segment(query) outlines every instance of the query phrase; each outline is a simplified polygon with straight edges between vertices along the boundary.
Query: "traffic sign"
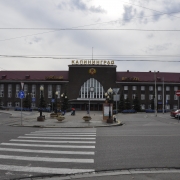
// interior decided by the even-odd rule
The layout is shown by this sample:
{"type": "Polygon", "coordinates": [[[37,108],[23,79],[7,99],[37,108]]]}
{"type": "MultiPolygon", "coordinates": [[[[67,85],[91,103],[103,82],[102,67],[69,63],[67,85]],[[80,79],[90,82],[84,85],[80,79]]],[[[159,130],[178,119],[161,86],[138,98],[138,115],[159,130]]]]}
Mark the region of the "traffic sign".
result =
{"type": "Polygon", "coordinates": [[[32,102],[35,102],[36,100],[36,98],[32,98],[32,102]]]}
{"type": "Polygon", "coordinates": [[[180,90],[177,90],[176,93],[177,96],[180,96],[180,90]]]}
{"type": "Polygon", "coordinates": [[[51,102],[54,103],[55,101],[55,99],[51,99],[51,102]]]}
{"type": "Polygon", "coordinates": [[[22,99],[25,97],[24,91],[20,90],[22,91],[19,91],[18,96],[21,100],[22,99]]]}

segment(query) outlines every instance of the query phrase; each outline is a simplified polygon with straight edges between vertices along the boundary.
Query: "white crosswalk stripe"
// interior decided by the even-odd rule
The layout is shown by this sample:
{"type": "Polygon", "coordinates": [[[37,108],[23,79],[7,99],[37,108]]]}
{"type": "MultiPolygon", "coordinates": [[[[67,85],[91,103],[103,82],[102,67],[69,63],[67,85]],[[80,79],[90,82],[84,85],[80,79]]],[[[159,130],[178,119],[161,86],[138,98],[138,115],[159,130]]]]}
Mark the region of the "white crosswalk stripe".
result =
{"type": "Polygon", "coordinates": [[[93,168],[94,161],[96,138],[96,129],[87,129],[87,133],[85,129],[53,129],[44,129],[37,131],[17,137],[17,139],[11,139],[10,142],[2,142],[0,145],[0,170],[2,171],[17,172],[22,175],[23,173],[32,175],[32,173],[59,174],[70,174],[87,172],[91,172],[95,171],[93,168]],[[89,164],[86,169],[84,164],[89,164]]]}
{"type": "Polygon", "coordinates": [[[40,140],[24,140],[16,139],[12,139],[9,141],[13,141],[26,142],[40,142],[55,143],[67,143],[78,144],[76,143],[83,144],[95,144],[95,141],[48,141],[42,140],[44,141],[40,140]]]}

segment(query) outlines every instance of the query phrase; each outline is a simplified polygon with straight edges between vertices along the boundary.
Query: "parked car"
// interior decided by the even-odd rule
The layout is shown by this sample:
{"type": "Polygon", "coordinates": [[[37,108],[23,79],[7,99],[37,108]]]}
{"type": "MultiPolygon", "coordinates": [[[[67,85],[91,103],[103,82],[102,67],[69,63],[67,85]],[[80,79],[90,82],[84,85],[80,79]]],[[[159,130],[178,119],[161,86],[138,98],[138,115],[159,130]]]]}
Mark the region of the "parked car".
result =
{"type": "Polygon", "coordinates": [[[130,110],[123,110],[122,113],[137,113],[137,111],[133,109],[128,109],[130,110]]]}
{"type": "Polygon", "coordinates": [[[6,110],[7,108],[3,106],[0,106],[0,110],[6,110]]]}
{"type": "Polygon", "coordinates": [[[176,115],[176,114],[180,113],[180,109],[176,110],[174,110],[170,112],[170,115],[171,117],[175,117],[176,115]]]}
{"type": "Polygon", "coordinates": [[[175,118],[180,119],[180,113],[177,113],[175,116],[175,118]]]}

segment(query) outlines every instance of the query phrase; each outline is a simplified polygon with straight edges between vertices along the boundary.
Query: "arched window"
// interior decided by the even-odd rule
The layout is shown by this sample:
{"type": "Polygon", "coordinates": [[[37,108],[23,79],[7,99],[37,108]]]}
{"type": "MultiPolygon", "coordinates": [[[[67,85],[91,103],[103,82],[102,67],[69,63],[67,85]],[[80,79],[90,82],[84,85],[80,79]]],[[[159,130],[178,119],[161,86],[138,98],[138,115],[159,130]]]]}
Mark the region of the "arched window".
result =
{"type": "Polygon", "coordinates": [[[104,91],[103,87],[96,79],[92,78],[91,78],[85,82],[81,87],[79,94],[79,98],[77,99],[102,99],[106,98],[104,96],[104,91]]]}

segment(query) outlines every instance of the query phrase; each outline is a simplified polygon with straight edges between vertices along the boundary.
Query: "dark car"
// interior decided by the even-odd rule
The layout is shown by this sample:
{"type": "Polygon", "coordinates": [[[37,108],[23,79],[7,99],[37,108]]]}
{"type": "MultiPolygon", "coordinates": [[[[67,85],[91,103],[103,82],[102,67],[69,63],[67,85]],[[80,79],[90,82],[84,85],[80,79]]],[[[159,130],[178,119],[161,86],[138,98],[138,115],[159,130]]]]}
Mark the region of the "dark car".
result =
{"type": "Polygon", "coordinates": [[[3,106],[0,106],[0,110],[6,110],[7,108],[3,106]]]}
{"type": "Polygon", "coordinates": [[[138,112],[134,109],[131,109],[127,110],[123,110],[122,113],[136,113],[138,112]]]}
{"type": "Polygon", "coordinates": [[[175,117],[176,115],[176,114],[180,113],[180,109],[176,110],[174,110],[170,112],[170,115],[171,117],[175,117]]]}

